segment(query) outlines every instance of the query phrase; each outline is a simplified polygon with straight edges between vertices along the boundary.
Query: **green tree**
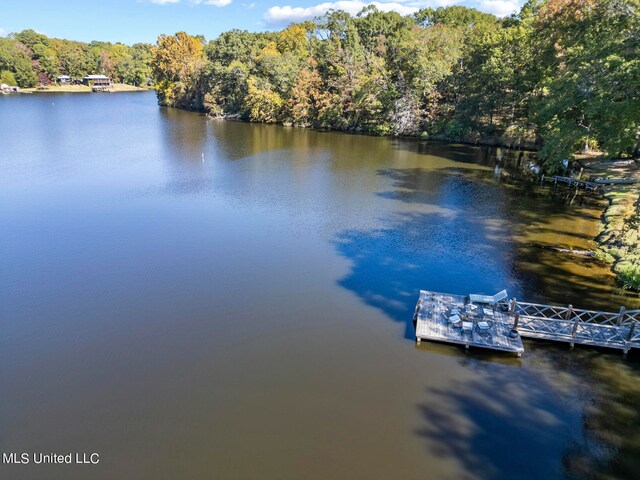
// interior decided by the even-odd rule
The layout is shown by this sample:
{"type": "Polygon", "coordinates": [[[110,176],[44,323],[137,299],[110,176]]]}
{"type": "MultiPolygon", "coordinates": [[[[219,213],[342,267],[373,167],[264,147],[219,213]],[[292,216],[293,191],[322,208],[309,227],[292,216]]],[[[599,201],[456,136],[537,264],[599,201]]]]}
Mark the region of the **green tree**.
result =
{"type": "Polygon", "coordinates": [[[89,74],[94,72],[95,67],[90,59],[89,54],[90,49],[88,45],[66,40],[53,40],[52,45],[60,62],[60,71],[75,78],[81,78],[89,74]]]}
{"type": "Polygon", "coordinates": [[[547,74],[544,80],[544,94],[536,106],[535,116],[544,143],[540,155],[551,168],[558,165],[560,161],[571,156],[577,149],[588,150],[595,142],[613,156],[638,150],[640,139],[640,40],[637,35],[640,30],[640,2],[635,0],[550,0],[540,7],[538,18],[540,35],[544,40],[547,74]]]}
{"type": "Polygon", "coordinates": [[[370,50],[375,50],[381,40],[396,35],[400,32],[410,30],[415,24],[414,18],[408,17],[404,17],[395,12],[382,12],[373,5],[369,5],[360,12],[354,22],[358,32],[360,40],[365,47],[370,50]]]}
{"type": "Polygon", "coordinates": [[[283,110],[284,102],[280,95],[272,89],[268,83],[256,77],[250,76],[247,80],[247,92],[246,101],[249,113],[249,119],[253,121],[267,123],[274,123],[280,120],[283,110]]]}
{"type": "Polygon", "coordinates": [[[0,72],[0,83],[5,84],[11,86],[15,86],[17,85],[17,81],[15,78],[14,74],[10,71],[6,70],[4,70],[0,72]]]}
{"type": "Polygon", "coordinates": [[[13,35],[13,37],[28,48],[33,51],[37,46],[49,47],[49,38],[45,35],[37,32],[31,29],[27,29],[13,35]]]}
{"type": "Polygon", "coordinates": [[[10,38],[0,38],[0,71],[6,70],[12,73],[18,86],[23,87],[31,87],[35,85],[37,81],[37,77],[32,69],[30,56],[28,54],[28,49],[18,42],[10,38]]]}
{"type": "Polygon", "coordinates": [[[484,31],[493,30],[499,26],[499,20],[493,15],[481,12],[475,9],[462,6],[451,6],[434,9],[432,8],[423,8],[413,15],[417,23],[423,27],[427,27],[439,24],[461,28],[468,30],[474,28],[480,28],[484,31]]]}

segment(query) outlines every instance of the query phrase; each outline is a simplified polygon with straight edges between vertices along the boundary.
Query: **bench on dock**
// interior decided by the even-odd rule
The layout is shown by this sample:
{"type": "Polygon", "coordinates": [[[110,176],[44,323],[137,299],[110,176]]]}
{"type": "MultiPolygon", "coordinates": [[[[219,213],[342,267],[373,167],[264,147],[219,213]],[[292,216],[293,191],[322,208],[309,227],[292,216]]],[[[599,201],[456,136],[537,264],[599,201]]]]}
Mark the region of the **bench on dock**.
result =
{"type": "Polygon", "coordinates": [[[508,294],[506,290],[503,290],[492,296],[476,294],[469,294],[469,301],[472,303],[484,304],[495,305],[499,302],[508,298],[508,294]]]}

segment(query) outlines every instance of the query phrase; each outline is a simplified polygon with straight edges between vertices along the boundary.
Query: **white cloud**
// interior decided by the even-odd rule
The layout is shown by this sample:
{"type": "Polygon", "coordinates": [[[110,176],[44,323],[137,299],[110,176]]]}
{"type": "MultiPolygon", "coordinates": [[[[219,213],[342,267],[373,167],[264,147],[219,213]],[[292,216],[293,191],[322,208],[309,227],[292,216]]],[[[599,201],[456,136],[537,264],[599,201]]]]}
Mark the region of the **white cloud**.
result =
{"type": "Polygon", "coordinates": [[[191,0],[191,2],[197,5],[201,4],[208,5],[212,5],[218,7],[223,7],[228,5],[232,3],[232,0],[191,0]]]}
{"type": "Polygon", "coordinates": [[[499,17],[504,17],[509,15],[520,10],[520,1],[516,0],[481,0],[478,5],[479,9],[485,12],[494,14],[499,17]]]}
{"type": "Polygon", "coordinates": [[[429,7],[433,8],[450,6],[457,4],[465,3],[465,0],[437,0],[415,1],[407,1],[399,0],[400,3],[405,3],[410,6],[421,8],[429,7]]]}
{"type": "MultiPolygon", "coordinates": [[[[189,0],[190,3],[196,5],[210,5],[218,7],[223,7],[231,4],[233,0],[189,0]]],[[[172,4],[177,4],[182,0],[146,0],[147,2],[159,5],[172,4]]]]}
{"type": "Polygon", "coordinates": [[[268,9],[264,15],[266,22],[272,24],[281,24],[306,20],[321,16],[330,10],[342,10],[354,15],[358,13],[365,7],[369,5],[373,5],[380,10],[385,12],[394,11],[404,15],[412,14],[419,10],[418,3],[432,3],[430,2],[408,2],[411,5],[406,5],[407,2],[400,0],[395,2],[368,2],[357,0],[343,0],[345,1],[327,2],[309,7],[275,6],[268,9]]]}
{"type": "Polygon", "coordinates": [[[6,32],[5,29],[4,30],[1,26],[0,29],[0,36],[4,36],[6,32]]]}
{"type": "Polygon", "coordinates": [[[428,7],[437,8],[460,4],[502,17],[509,15],[514,12],[518,12],[524,0],[383,0],[377,1],[344,0],[320,3],[309,7],[299,7],[288,5],[271,7],[264,13],[264,19],[267,24],[278,25],[312,19],[323,15],[330,10],[343,10],[354,16],[368,5],[374,5],[380,10],[385,12],[394,11],[404,15],[413,14],[421,8],[428,7]]]}

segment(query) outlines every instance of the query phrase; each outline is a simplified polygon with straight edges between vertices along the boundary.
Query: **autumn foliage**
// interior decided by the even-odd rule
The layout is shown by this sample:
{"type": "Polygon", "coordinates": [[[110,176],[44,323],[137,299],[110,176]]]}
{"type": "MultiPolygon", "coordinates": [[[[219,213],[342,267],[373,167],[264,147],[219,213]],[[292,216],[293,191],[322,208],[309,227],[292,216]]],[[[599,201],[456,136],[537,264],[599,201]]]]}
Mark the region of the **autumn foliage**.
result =
{"type": "Polygon", "coordinates": [[[551,170],[578,151],[598,148],[612,155],[640,155],[640,0],[528,0],[519,13],[503,19],[461,6],[422,10],[411,16],[382,12],[370,5],[355,17],[341,11],[332,11],[315,21],[292,25],[279,32],[253,33],[234,29],[207,43],[183,33],[159,37],[152,61],[160,103],[205,111],[214,116],[234,116],[251,121],[362,132],[380,135],[413,135],[450,140],[540,149],[540,156],[551,170]]]}

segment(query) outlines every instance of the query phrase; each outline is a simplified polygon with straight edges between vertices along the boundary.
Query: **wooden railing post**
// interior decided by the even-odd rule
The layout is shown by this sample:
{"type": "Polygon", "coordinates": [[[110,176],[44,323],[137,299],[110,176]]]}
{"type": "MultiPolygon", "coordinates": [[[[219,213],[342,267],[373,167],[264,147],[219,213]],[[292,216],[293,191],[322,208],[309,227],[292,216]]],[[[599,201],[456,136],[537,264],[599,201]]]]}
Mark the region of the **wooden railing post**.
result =
{"type": "Polygon", "coordinates": [[[573,313],[573,307],[570,303],[568,306],[568,308],[565,316],[565,320],[569,320],[571,317],[573,313]]]}
{"type": "Polygon", "coordinates": [[[624,306],[623,305],[620,309],[620,311],[617,320],[617,326],[621,326],[622,324],[624,315],[626,310],[624,306]]]}
{"type": "Polygon", "coordinates": [[[633,322],[631,325],[626,341],[629,342],[631,341],[633,336],[634,332],[637,322],[633,322]]]}
{"type": "MultiPolygon", "coordinates": [[[[576,316],[573,326],[572,331],[572,338],[576,339],[578,327],[580,321],[580,317],[576,316]]],[[[575,342],[572,341],[570,344],[570,349],[571,347],[572,351],[575,345],[575,342]]],[[[569,311],[572,312],[573,310],[571,305],[569,305],[569,311]]],[[[569,316],[570,315],[567,315],[567,320],[569,316]]]]}
{"type": "Polygon", "coordinates": [[[515,311],[517,301],[515,297],[511,299],[510,304],[510,308],[509,310],[510,314],[513,314],[515,311]]]}
{"type": "Polygon", "coordinates": [[[580,320],[579,316],[578,318],[577,316],[576,319],[575,319],[572,331],[572,336],[574,339],[577,335],[577,331],[580,320]]]}
{"type": "Polygon", "coordinates": [[[508,335],[512,338],[517,338],[519,335],[518,329],[520,316],[520,313],[515,313],[515,317],[513,326],[511,331],[508,335]]]}

